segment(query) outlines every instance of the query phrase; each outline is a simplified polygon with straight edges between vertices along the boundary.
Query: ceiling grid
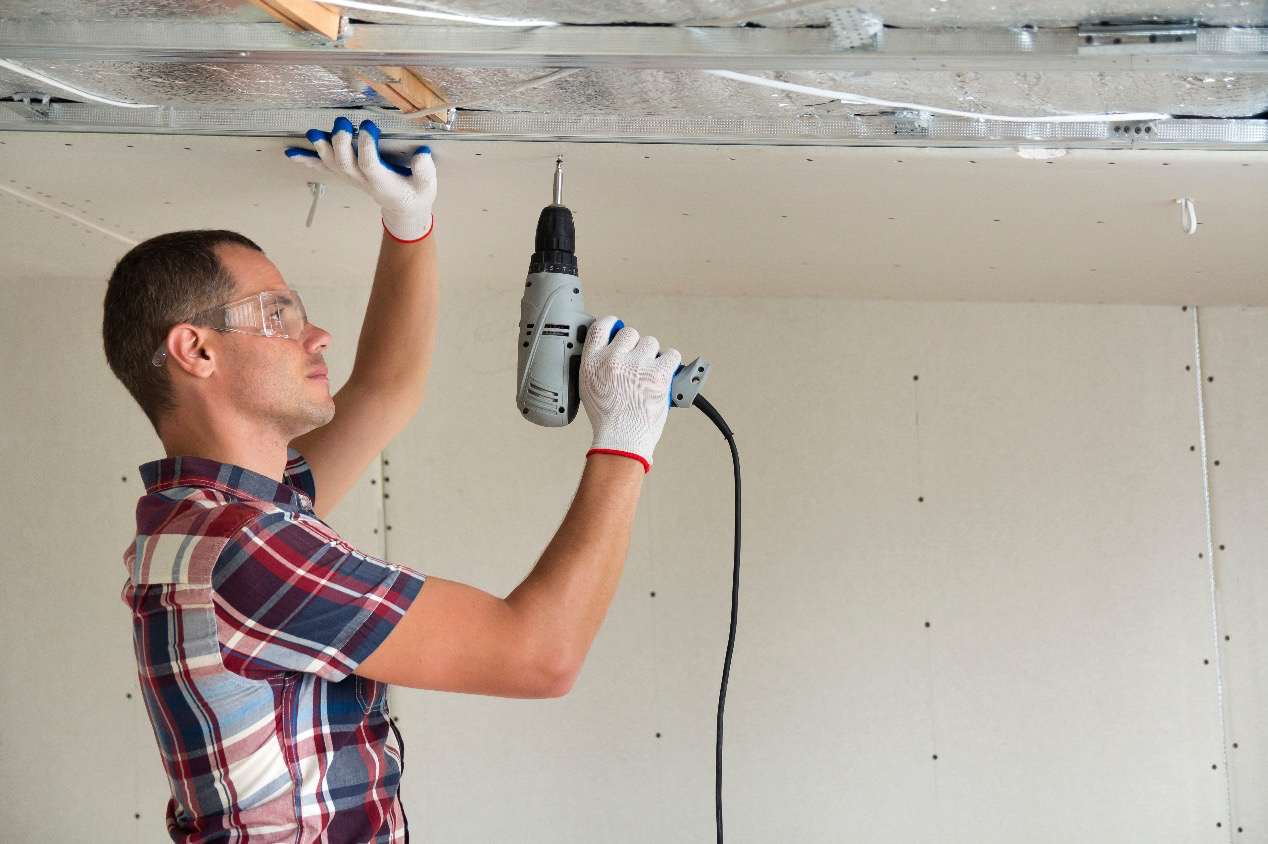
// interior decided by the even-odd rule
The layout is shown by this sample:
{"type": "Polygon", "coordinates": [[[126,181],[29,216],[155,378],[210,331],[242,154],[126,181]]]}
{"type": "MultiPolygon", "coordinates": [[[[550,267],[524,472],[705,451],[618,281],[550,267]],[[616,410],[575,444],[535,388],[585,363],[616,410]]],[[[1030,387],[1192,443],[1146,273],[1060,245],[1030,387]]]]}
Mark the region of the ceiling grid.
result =
{"type": "MultiPolygon", "coordinates": [[[[245,0],[47,0],[31,3],[0,3],[0,130],[279,135],[303,134],[314,111],[367,112],[397,136],[529,140],[850,145],[1139,147],[1268,150],[1268,4],[1238,0],[1210,3],[1116,2],[1111,12],[1080,2],[884,1],[858,7],[824,3],[705,2],[701,0],[624,3],[391,0],[381,4],[333,3],[343,15],[337,38],[294,30],[245,0]],[[416,75],[444,98],[411,103],[384,95],[409,83],[416,75]],[[858,31],[842,42],[841,20],[855,21],[858,31]],[[513,23],[531,11],[535,26],[486,25],[513,23]],[[426,105],[430,119],[407,115],[410,108],[426,105]],[[709,70],[739,71],[724,79],[709,70]]],[[[290,10],[309,0],[285,0],[290,10]]]]}

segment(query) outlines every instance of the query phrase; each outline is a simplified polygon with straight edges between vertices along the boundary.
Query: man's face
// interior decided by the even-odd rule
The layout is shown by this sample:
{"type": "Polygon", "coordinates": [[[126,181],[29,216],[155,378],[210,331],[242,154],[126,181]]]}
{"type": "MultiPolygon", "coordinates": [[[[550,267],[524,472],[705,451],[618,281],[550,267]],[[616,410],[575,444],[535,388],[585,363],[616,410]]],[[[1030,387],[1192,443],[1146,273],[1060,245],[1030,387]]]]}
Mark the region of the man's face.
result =
{"type": "MultiPolygon", "coordinates": [[[[323,352],[332,340],[326,331],[310,323],[299,338],[277,338],[227,332],[218,334],[234,404],[240,410],[282,433],[288,440],[328,423],[334,417],[335,405],[331,396],[323,352]]],[[[216,249],[223,264],[237,281],[236,299],[264,291],[288,289],[281,273],[265,255],[252,249],[234,244],[223,244],[216,249]]]]}

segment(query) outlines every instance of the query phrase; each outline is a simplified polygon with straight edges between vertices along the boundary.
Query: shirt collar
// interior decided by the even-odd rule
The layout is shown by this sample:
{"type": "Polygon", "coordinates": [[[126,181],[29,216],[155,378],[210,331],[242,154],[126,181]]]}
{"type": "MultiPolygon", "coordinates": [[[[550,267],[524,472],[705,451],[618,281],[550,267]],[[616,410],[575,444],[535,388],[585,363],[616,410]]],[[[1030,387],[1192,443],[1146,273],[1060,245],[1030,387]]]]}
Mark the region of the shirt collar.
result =
{"type": "Polygon", "coordinates": [[[151,494],[177,487],[194,487],[213,488],[237,497],[273,503],[288,509],[311,511],[312,503],[309,497],[295,488],[239,466],[191,456],[177,456],[147,463],[138,467],[147,491],[151,494]]]}

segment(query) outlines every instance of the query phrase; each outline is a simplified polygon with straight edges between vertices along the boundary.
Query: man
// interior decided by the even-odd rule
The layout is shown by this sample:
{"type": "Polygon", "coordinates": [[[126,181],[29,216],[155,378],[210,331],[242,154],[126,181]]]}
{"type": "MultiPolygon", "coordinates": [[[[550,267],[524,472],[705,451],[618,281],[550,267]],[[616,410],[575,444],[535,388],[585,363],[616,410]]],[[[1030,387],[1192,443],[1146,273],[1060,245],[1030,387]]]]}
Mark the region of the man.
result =
{"type": "Polygon", "coordinates": [[[422,147],[405,170],[381,162],[375,125],[338,120],[332,134],[309,132],[316,154],[293,148],[287,155],[358,184],[381,204],[385,233],[351,377],[332,399],[323,355],[332,337],[308,320],[301,300],[255,243],[231,232],[178,232],[141,243],[118,262],[105,297],[103,336],[109,365],[147,413],[168,457],[141,467],[148,493],[137,505],[137,538],[124,557],[129,574],[123,597],[134,613],[134,641],[142,687],[172,791],[166,819],[176,842],[396,842],[408,839],[398,792],[402,750],[389,744],[385,684],[512,697],[557,697],[570,689],[613,596],[624,561],[641,484],[667,415],[669,384],[681,357],[627,327],[609,339],[615,317],[596,321],[583,350],[581,397],[596,434],[575,499],[555,537],[525,580],[505,599],[363,555],[321,521],[420,406],[434,341],[438,280],[431,212],[436,182],[431,153],[422,147]]]}

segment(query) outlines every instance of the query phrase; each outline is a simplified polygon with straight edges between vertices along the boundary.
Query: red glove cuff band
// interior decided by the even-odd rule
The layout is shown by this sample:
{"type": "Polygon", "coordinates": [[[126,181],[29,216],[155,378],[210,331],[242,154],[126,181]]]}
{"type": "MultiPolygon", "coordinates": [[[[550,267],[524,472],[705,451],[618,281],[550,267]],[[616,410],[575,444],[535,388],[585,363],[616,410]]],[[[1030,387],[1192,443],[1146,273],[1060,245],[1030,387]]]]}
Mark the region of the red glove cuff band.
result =
{"type": "Polygon", "coordinates": [[[388,229],[385,220],[383,223],[384,230],[392,239],[402,243],[414,243],[419,242],[425,239],[431,234],[434,229],[434,216],[432,216],[428,230],[420,237],[413,240],[405,240],[397,237],[388,229]]]}
{"type": "Polygon", "coordinates": [[[617,450],[595,448],[587,452],[586,457],[595,454],[608,454],[625,457],[636,460],[642,464],[646,473],[650,471],[650,463],[640,455],[634,453],[617,450]]]}

